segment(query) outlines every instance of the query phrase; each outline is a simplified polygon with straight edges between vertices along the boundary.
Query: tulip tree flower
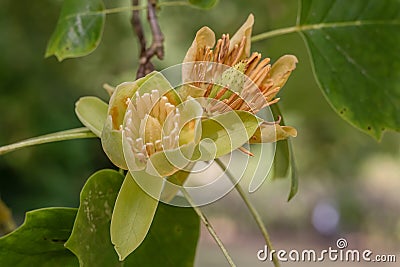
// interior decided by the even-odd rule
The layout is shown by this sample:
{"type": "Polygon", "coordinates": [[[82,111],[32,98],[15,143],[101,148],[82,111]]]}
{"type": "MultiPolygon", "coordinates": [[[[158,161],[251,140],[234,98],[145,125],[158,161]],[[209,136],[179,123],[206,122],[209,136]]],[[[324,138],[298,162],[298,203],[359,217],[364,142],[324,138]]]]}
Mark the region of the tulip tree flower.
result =
{"type": "Polygon", "coordinates": [[[153,72],[144,77],[133,82],[123,83],[116,87],[110,99],[104,127],[101,132],[102,147],[112,162],[120,168],[129,170],[116,200],[111,222],[111,239],[121,260],[127,256],[141,244],[148,231],[155,213],[163,186],[163,177],[168,177],[185,168],[190,162],[201,136],[201,121],[203,109],[197,101],[189,98],[183,102],[171,85],[161,73],[153,72]]]}
{"type": "MultiPolygon", "coordinates": [[[[238,149],[245,151],[242,146],[247,143],[258,143],[275,142],[298,134],[294,128],[287,126],[280,126],[278,122],[266,122],[256,115],[259,111],[279,101],[276,96],[295,68],[297,61],[295,56],[287,55],[280,58],[271,67],[269,58],[261,59],[261,54],[257,52],[250,54],[250,38],[254,19],[251,14],[245,23],[231,38],[226,34],[215,43],[215,36],[211,29],[204,27],[199,30],[184,59],[182,66],[182,84],[175,89],[160,72],[153,72],[133,82],[122,83],[114,89],[108,106],[103,102],[92,97],[83,98],[77,102],[76,112],[82,123],[100,137],[104,151],[112,162],[121,169],[128,171],[117,198],[111,220],[111,240],[121,260],[125,258],[141,244],[147,234],[166,183],[171,179],[182,185],[195,162],[212,160],[238,149]]],[[[172,189],[172,196],[178,191],[172,189]]]]}
{"type": "MultiPolygon", "coordinates": [[[[215,34],[209,27],[203,27],[198,31],[194,40],[185,57],[182,77],[189,84],[180,91],[182,97],[204,97],[212,100],[205,108],[209,115],[223,113],[229,110],[239,110],[254,113],[281,100],[275,97],[286,82],[296,66],[297,58],[292,55],[286,55],[281,57],[271,66],[269,58],[261,59],[261,54],[257,52],[250,53],[250,40],[254,18],[251,13],[247,20],[235,34],[230,39],[229,34],[225,34],[215,43],[215,34]]],[[[296,136],[298,132],[291,126],[281,126],[277,123],[263,122],[249,141],[250,143],[273,142],[296,136]]]]}
{"type": "Polygon", "coordinates": [[[172,88],[168,81],[159,73],[154,72],[134,82],[123,83],[116,88],[110,100],[107,119],[102,135],[103,148],[113,163],[123,169],[128,169],[133,172],[145,171],[153,175],[163,177],[171,175],[179,169],[183,169],[188,162],[181,159],[182,155],[189,159],[200,138],[200,130],[199,125],[202,113],[200,105],[195,100],[182,102],[179,96],[172,88]]]}

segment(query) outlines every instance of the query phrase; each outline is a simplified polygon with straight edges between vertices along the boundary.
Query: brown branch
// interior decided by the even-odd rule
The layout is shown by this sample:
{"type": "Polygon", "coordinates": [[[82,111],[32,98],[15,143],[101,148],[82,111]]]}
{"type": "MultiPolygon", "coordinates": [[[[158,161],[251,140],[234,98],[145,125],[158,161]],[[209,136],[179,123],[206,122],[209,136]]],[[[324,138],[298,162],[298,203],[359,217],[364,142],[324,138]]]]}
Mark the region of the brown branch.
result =
{"type": "MultiPolygon", "coordinates": [[[[152,33],[152,43],[148,49],[146,43],[146,39],[144,33],[143,26],[140,19],[140,14],[138,10],[134,10],[132,13],[131,23],[136,34],[138,38],[140,46],[140,50],[139,67],[137,73],[137,78],[143,77],[154,70],[154,67],[150,60],[156,55],[159,59],[163,59],[164,55],[164,50],[163,45],[164,37],[159,26],[156,15],[156,0],[148,0],[147,19],[149,22],[152,33]]],[[[139,0],[132,0],[133,5],[137,6],[139,4],[139,0]]]]}
{"type": "MultiPolygon", "coordinates": [[[[141,56],[146,50],[146,42],[143,30],[143,27],[140,18],[140,11],[138,10],[133,10],[132,12],[132,16],[131,23],[133,27],[134,31],[138,37],[141,48],[141,56]]],[[[132,2],[133,6],[138,6],[139,4],[139,0],[133,0],[132,2]]]]}
{"type": "Polygon", "coordinates": [[[156,13],[155,8],[156,10],[156,0],[148,0],[148,15],[147,17],[150,24],[151,29],[152,33],[152,43],[148,51],[148,54],[153,56],[157,55],[158,58],[162,60],[164,56],[164,49],[163,44],[164,38],[157,20],[156,13]]]}

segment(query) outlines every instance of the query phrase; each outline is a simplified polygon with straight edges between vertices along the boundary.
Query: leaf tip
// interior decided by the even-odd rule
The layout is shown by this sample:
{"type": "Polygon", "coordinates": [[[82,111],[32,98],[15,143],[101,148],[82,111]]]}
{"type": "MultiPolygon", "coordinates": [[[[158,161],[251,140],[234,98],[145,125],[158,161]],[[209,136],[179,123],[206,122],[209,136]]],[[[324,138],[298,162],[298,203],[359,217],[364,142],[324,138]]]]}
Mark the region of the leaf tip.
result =
{"type": "Polygon", "coordinates": [[[48,58],[52,56],[55,56],[59,62],[61,62],[67,57],[64,57],[58,54],[51,51],[46,51],[44,58],[48,58]]]}
{"type": "Polygon", "coordinates": [[[114,250],[116,251],[120,262],[124,261],[127,256],[127,255],[124,256],[125,253],[121,253],[123,252],[119,250],[121,249],[116,245],[114,245],[114,250]]]}
{"type": "Polygon", "coordinates": [[[290,192],[288,197],[287,202],[289,202],[295,197],[297,193],[297,189],[295,190],[294,190],[290,192]]]}

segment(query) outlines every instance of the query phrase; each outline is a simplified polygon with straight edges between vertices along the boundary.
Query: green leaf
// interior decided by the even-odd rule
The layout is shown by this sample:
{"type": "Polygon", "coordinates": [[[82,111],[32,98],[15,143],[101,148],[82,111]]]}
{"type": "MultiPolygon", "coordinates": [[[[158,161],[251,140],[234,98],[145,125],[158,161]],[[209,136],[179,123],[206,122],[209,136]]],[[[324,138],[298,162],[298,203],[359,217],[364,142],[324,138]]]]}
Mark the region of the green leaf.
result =
{"type": "Polygon", "coordinates": [[[192,208],[188,208],[176,207],[160,203],[155,216],[154,221],[146,238],[140,247],[139,247],[127,258],[125,266],[157,266],[186,267],[193,266],[200,229],[200,222],[198,217],[192,208]]]}
{"type": "Polygon", "coordinates": [[[291,162],[290,167],[288,171],[288,177],[290,177],[291,184],[290,186],[290,190],[288,198],[288,202],[289,201],[297,194],[298,190],[298,179],[294,157],[293,149],[290,140],[288,140],[289,149],[290,161],[291,162]]]}
{"type": "Polygon", "coordinates": [[[287,140],[278,141],[276,147],[275,155],[272,167],[272,170],[271,174],[274,179],[283,178],[290,178],[290,190],[288,200],[289,201],[295,196],[298,190],[298,179],[296,171],[295,162],[294,158],[292,145],[290,139],[285,139],[287,140]]]}
{"type": "Polygon", "coordinates": [[[64,267],[75,267],[79,266],[77,258],[68,250],[64,246],[65,241],[69,238],[76,214],[76,209],[68,208],[47,208],[33,211],[27,212],[24,224],[15,231],[1,238],[0,239],[0,266],[6,266],[21,267],[30,266],[53,267],[57,266],[64,267]]]}
{"type": "Polygon", "coordinates": [[[324,0],[302,0],[299,22],[300,29],[311,54],[314,71],[321,88],[332,107],[346,120],[363,131],[378,139],[381,137],[383,131],[390,129],[400,132],[400,53],[398,53],[398,47],[400,43],[400,0],[324,0]]]}
{"type": "Polygon", "coordinates": [[[274,158],[273,149],[275,144],[269,143],[258,143],[254,144],[250,144],[250,150],[253,155],[252,157],[248,157],[244,174],[243,173],[244,180],[249,180],[248,191],[250,193],[257,191],[263,184],[266,179],[270,176],[272,172],[271,170],[274,158]]]}
{"type": "Polygon", "coordinates": [[[289,140],[283,140],[276,143],[276,149],[275,154],[272,171],[273,177],[274,178],[287,178],[288,173],[291,167],[290,153],[289,148],[289,140]]]}
{"type": "Polygon", "coordinates": [[[123,175],[116,171],[110,170],[101,170],[92,175],[87,181],[81,192],[79,209],[71,235],[65,245],[69,249],[78,257],[81,267],[90,266],[118,266],[118,257],[113,248],[110,238],[110,222],[114,204],[119,190],[124,179],[123,175]]]}
{"type": "MultiPolygon", "coordinates": [[[[158,200],[152,197],[139,186],[130,173],[129,171],[125,178],[120,191],[116,200],[111,222],[111,242],[113,243],[121,261],[123,260],[131,253],[142,243],[148,232],[158,205],[158,200]]],[[[162,185],[162,178],[156,177],[152,177],[144,172],[142,172],[141,185],[152,190],[152,196],[154,192],[161,193],[162,185]],[[148,177],[143,177],[147,175],[148,177]]]]}
{"type": "MultiPolygon", "coordinates": [[[[71,236],[65,245],[78,256],[81,267],[90,266],[160,266],[175,266],[180,267],[193,266],[196,247],[199,235],[199,218],[191,208],[177,208],[159,203],[154,220],[146,237],[142,244],[121,263],[118,258],[110,239],[110,226],[113,207],[124,178],[120,173],[112,170],[102,170],[90,176],[81,193],[80,205],[71,236]],[[157,256],[153,255],[157,251],[157,256]]],[[[124,223],[129,224],[128,216],[124,223]]]]}
{"type": "Polygon", "coordinates": [[[205,9],[209,9],[213,7],[217,4],[218,0],[189,0],[189,3],[195,6],[205,9]]]}
{"type": "MultiPolygon", "coordinates": [[[[255,192],[263,183],[267,178],[276,179],[290,179],[290,190],[288,198],[288,201],[292,199],[296,194],[298,189],[298,179],[296,173],[295,162],[290,139],[285,139],[272,143],[252,143],[250,149],[254,156],[249,158],[249,161],[246,167],[246,171],[243,177],[252,177],[249,186],[249,192],[255,192]],[[267,165],[270,163],[269,158],[272,159],[272,165],[267,165]],[[272,147],[275,146],[275,151],[272,147]]],[[[281,112],[277,103],[270,107],[275,119],[281,116],[281,120],[280,124],[284,127],[285,123],[281,112]]]]}
{"type": "MultiPolygon", "coordinates": [[[[276,147],[273,164],[272,166],[272,170],[271,174],[273,178],[289,178],[291,182],[290,190],[288,200],[291,200],[296,194],[298,190],[298,178],[296,173],[295,162],[293,152],[293,150],[290,139],[287,139],[276,142],[276,147]]],[[[271,105],[271,110],[275,117],[281,116],[281,125],[285,125],[283,117],[278,104],[271,105]]]]}
{"type": "Polygon", "coordinates": [[[214,159],[226,154],[240,147],[248,141],[250,137],[254,134],[260,122],[258,118],[249,112],[241,111],[230,111],[202,121],[202,140],[194,156],[195,159],[200,159],[205,161],[214,159]]]}
{"type": "Polygon", "coordinates": [[[65,0],[62,9],[56,28],[51,37],[48,44],[45,56],[49,56],[54,55],[61,61],[66,58],[85,56],[95,50],[100,42],[105,21],[104,5],[102,0],[65,0]]]}
{"type": "Polygon", "coordinates": [[[103,101],[97,97],[87,96],[88,97],[83,97],[79,99],[76,103],[75,112],[77,116],[82,123],[84,125],[92,131],[96,136],[101,137],[101,135],[107,116],[108,105],[103,101]]]}
{"type": "MultiPolygon", "coordinates": [[[[292,163],[290,159],[289,142],[291,142],[287,139],[277,142],[276,141],[276,146],[274,159],[272,169],[272,173],[270,173],[274,176],[271,178],[286,178],[289,172],[292,163]]],[[[281,119],[280,125],[285,125],[284,119],[278,104],[275,104],[271,106],[271,111],[273,114],[275,119],[276,118],[280,117],[281,119]]]]}

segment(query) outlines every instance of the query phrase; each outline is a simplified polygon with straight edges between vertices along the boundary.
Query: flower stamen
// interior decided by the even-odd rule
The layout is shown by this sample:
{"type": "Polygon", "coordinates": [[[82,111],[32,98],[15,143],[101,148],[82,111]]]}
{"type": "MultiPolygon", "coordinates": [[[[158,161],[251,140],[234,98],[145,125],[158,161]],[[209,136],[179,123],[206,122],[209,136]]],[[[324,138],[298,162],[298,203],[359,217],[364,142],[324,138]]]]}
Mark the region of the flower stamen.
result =
{"type": "Polygon", "coordinates": [[[245,69],[245,74],[248,76],[258,64],[261,59],[261,54],[256,52],[254,52],[250,57],[250,58],[246,60],[247,66],[246,71],[245,69]]]}
{"type": "Polygon", "coordinates": [[[179,133],[180,113],[177,107],[169,102],[168,98],[165,95],[160,98],[160,94],[158,90],[152,90],[151,93],[147,93],[140,95],[136,92],[134,100],[128,99],[124,131],[125,135],[134,155],[140,162],[144,163],[152,154],[167,149],[172,149],[179,146],[179,133]]]}

